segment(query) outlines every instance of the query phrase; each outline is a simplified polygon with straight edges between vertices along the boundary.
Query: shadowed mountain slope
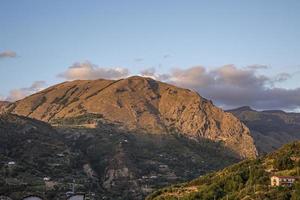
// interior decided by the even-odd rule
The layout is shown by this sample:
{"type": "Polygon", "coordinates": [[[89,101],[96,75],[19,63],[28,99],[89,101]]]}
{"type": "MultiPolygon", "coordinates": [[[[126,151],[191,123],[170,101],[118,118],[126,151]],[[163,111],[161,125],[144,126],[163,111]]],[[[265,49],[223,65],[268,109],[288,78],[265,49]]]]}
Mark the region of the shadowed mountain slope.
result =
{"type": "Polygon", "coordinates": [[[279,110],[259,111],[254,110],[249,107],[242,107],[232,110],[227,111],[234,115],[242,121],[250,129],[259,153],[267,153],[276,150],[284,144],[300,139],[300,113],[288,113],[279,110]]]}
{"type": "MultiPolygon", "coordinates": [[[[64,139],[60,134],[47,123],[36,120],[9,114],[2,114],[0,117],[0,193],[9,196],[13,199],[20,199],[25,196],[30,194],[34,194],[42,196],[46,199],[53,199],[70,188],[68,185],[72,182],[73,178],[89,181],[87,177],[82,169],[77,167],[82,161],[78,162],[77,154],[71,152],[67,145],[65,144],[64,139]],[[49,177],[51,181],[44,181],[44,177],[49,177]],[[55,193],[53,191],[55,185],[55,193]]],[[[83,189],[86,187],[82,185],[83,189]]]]}
{"type": "Polygon", "coordinates": [[[0,120],[0,193],[15,199],[20,199],[26,195],[33,194],[41,196],[45,199],[66,199],[65,194],[70,191],[74,179],[75,182],[75,191],[87,193],[93,193],[96,199],[138,199],[142,199],[155,189],[171,184],[189,180],[203,174],[222,168],[238,161],[235,155],[220,143],[215,143],[208,140],[202,140],[198,142],[174,134],[149,134],[134,132],[125,132],[118,129],[115,125],[101,123],[95,128],[73,127],[62,126],[54,128],[45,122],[10,114],[2,114],[0,120]]]}

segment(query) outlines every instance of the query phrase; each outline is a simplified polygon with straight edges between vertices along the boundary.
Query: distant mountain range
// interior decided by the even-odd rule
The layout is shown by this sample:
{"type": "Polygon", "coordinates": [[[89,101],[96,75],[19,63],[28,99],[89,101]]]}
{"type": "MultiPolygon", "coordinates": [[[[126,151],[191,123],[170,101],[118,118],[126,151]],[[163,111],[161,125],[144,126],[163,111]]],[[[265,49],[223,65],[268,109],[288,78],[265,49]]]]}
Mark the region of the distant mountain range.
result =
{"type": "Polygon", "coordinates": [[[227,111],[234,115],[242,121],[250,130],[255,142],[255,144],[260,154],[262,154],[274,151],[280,147],[284,144],[292,142],[300,139],[300,113],[287,113],[283,111],[278,110],[258,111],[254,110],[249,107],[243,107],[227,111]]]}

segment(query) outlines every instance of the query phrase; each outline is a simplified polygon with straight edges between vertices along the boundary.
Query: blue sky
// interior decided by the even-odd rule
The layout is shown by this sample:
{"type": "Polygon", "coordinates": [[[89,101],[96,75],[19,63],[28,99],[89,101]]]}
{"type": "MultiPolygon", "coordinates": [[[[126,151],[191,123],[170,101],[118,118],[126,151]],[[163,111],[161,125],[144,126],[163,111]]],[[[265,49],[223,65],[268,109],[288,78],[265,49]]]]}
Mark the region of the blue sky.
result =
{"type": "Polygon", "coordinates": [[[150,0],[125,1],[107,0],[53,0],[49,1],[31,0],[0,0],[0,53],[8,50],[16,52],[17,56],[13,58],[4,57],[0,59],[0,94],[4,96],[8,95],[10,90],[30,86],[34,81],[43,80],[49,85],[65,80],[56,77],[74,63],[88,61],[101,67],[123,67],[129,69],[131,74],[137,74],[143,69],[154,67],[160,73],[167,73],[174,68],[187,69],[194,66],[204,66],[209,70],[228,64],[233,64],[239,69],[253,64],[267,65],[269,68],[258,71],[263,75],[272,76],[281,73],[289,73],[294,75],[287,80],[276,84],[281,87],[292,89],[300,87],[299,79],[300,61],[300,1],[294,0],[251,0],[246,1],[236,0],[179,0],[150,0]]]}

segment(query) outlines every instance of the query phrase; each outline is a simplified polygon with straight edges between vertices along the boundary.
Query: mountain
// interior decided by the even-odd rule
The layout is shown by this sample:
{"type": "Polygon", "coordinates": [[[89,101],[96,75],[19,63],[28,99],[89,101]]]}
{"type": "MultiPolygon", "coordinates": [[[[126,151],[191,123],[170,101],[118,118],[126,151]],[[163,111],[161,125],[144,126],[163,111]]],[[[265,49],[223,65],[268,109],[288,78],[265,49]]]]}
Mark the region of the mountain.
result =
{"type": "Polygon", "coordinates": [[[300,142],[295,142],[284,146],[280,149],[262,158],[246,160],[217,172],[208,174],[186,183],[175,185],[158,190],[147,197],[146,200],[167,200],[171,199],[184,200],[194,200],[198,199],[205,200],[237,200],[235,199],[248,200],[252,199],[259,200],[298,200],[300,196],[300,184],[297,180],[292,187],[270,187],[270,177],[274,175],[281,176],[292,176],[296,177],[300,175],[300,142]]]}
{"type": "Polygon", "coordinates": [[[0,193],[15,199],[20,199],[26,195],[33,194],[49,199],[65,199],[66,192],[70,191],[75,180],[75,191],[94,194],[94,198],[109,199],[142,199],[153,190],[171,183],[175,183],[189,180],[203,174],[222,168],[238,161],[236,157],[225,147],[221,144],[205,140],[198,142],[184,138],[178,135],[163,135],[128,132],[122,131],[112,124],[102,124],[97,128],[73,127],[66,126],[52,127],[48,124],[37,120],[10,114],[2,114],[0,120],[0,193]],[[45,177],[51,179],[45,181],[45,177]]]}
{"type": "Polygon", "coordinates": [[[2,110],[3,109],[10,104],[10,102],[4,101],[0,101],[0,114],[2,110]]]}
{"type": "Polygon", "coordinates": [[[76,124],[83,119],[89,119],[85,122],[85,126],[96,127],[99,121],[116,124],[122,129],[129,131],[135,131],[154,134],[179,134],[194,140],[208,139],[217,142],[221,142],[227,147],[236,153],[242,158],[251,157],[256,157],[257,153],[253,140],[247,127],[231,114],[223,111],[195,92],[186,89],[180,88],[148,78],[135,76],[124,79],[116,80],[81,80],[66,82],[56,85],[11,104],[6,109],[6,111],[12,113],[48,122],[54,125],[58,125],[63,122],[68,122],[72,121],[76,124]]]}
{"type": "Polygon", "coordinates": [[[300,139],[300,113],[287,113],[283,111],[278,110],[258,111],[254,110],[249,107],[242,107],[232,110],[227,111],[234,115],[238,118],[251,130],[251,134],[254,138],[255,144],[260,154],[264,154],[276,150],[284,144],[300,139]]]}

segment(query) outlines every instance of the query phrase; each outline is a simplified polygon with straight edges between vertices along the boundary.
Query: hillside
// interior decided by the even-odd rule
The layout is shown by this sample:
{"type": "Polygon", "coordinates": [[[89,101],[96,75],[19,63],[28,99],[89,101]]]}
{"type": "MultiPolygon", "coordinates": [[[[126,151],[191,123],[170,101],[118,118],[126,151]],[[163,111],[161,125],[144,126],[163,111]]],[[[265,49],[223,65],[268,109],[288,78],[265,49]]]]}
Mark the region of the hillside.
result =
{"type": "MultiPolygon", "coordinates": [[[[85,180],[88,184],[88,178],[78,166],[82,161],[78,159],[78,155],[72,152],[64,142],[63,138],[49,125],[43,122],[19,116],[9,114],[7,115],[0,115],[0,193],[9,196],[13,199],[20,199],[25,196],[33,193],[44,197],[48,199],[53,199],[66,191],[70,190],[69,184],[72,183],[73,177],[77,180],[85,180]],[[51,177],[50,181],[46,182],[42,179],[45,177],[51,177]]],[[[82,190],[87,189],[87,185],[79,185],[82,190]]]]}
{"type": "Polygon", "coordinates": [[[65,199],[65,193],[70,191],[73,180],[76,184],[75,189],[82,192],[95,194],[95,198],[114,199],[142,199],[155,189],[171,184],[189,180],[203,174],[222,168],[238,161],[231,151],[219,143],[215,143],[205,139],[200,142],[193,141],[177,135],[158,135],[123,131],[113,124],[100,123],[98,128],[70,127],[64,121],[65,125],[54,128],[44,122],[10,114],[0,115],[0,193],[15,199],[19,199],[28,194],[37,194],[48,199],[65,199]],[[44,181],[43,177],[50,177],[51,181],[44,181]],[[12,165],[8,163],[16,162],[12,165]]]}
{"type": "Polygon", "coordinates": [[[177,87],[148,78],[134,76],[126,79],[116,80],[81,80],[63,83],[53,86],[7,106],[6,111],[12,113],[48,122],[55,125],[61,121],[76,118],[80,118],[87,115],[92,118],[85,124],[89,127],[97,126],[99,119],[108,123],[117,124],[125,130],[156,134],[179,134],[192,139],[200,141],[202,138],[217,142],[222,141],[226,147],[231,149],[238,154],[240,158],[251,157],[256,157],[257,152],[248,128],[230,113],[226,113],[212,104],[212,102],[205,99],[195,92],[177,87]]]}
{"type": "Polygon", "coordinates": [[[277,149],[283,145],[291,142],[300,139],[300,113],[287,113],[283,111],[274,110],[264,111],[258,111],[254,110],[249,107],[242,107],[233,110],[227,111],[234,115],[242,121],[250,130],[255,142],[255,144],[259,152],[263,154],[273,151],[277,149]]]}
{"type": "Polygon", "coordinates": [[[270,154],[262,158],[251,160],[247,160],[226,168],[223,170],[200,177],[192,181],[186,183],[175,185],[161,189],[148,196],[146,200],[176,200],[191,200],[195,199],[208,200],[234,200],[238,199],[245,200],[249,200],[253,199],[258,200],[300,200],[300,182],[296,181],[292,187],[270,187],[270,175],[296,176],[300,176],[300,165],[299,161],[300,155],[300,142],[294,142],[283,147],[277,151],[270,154]]]}

